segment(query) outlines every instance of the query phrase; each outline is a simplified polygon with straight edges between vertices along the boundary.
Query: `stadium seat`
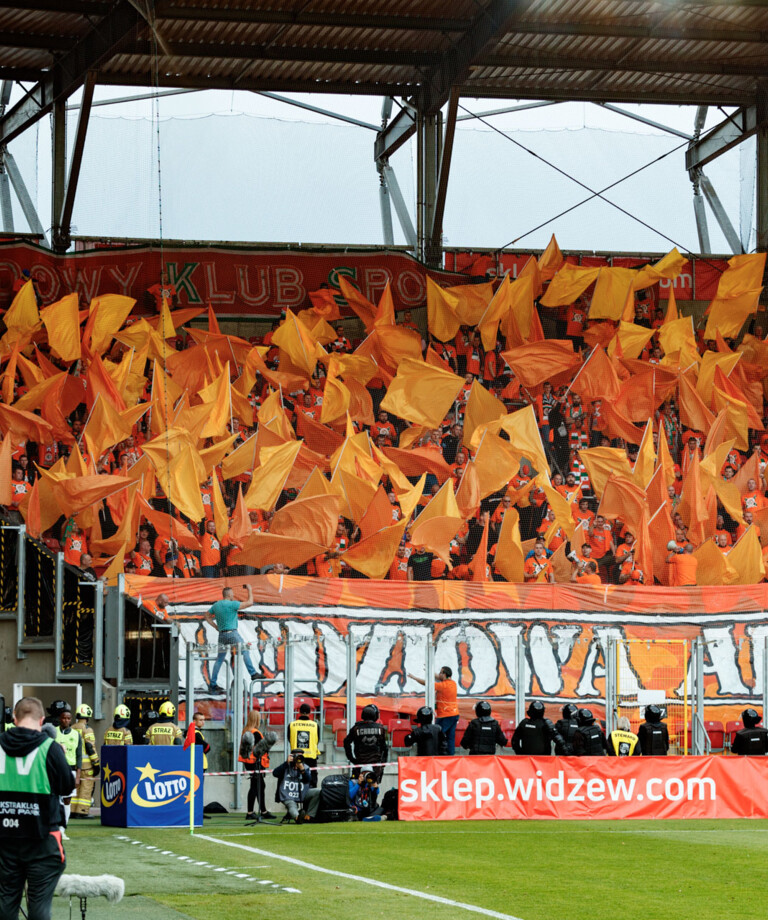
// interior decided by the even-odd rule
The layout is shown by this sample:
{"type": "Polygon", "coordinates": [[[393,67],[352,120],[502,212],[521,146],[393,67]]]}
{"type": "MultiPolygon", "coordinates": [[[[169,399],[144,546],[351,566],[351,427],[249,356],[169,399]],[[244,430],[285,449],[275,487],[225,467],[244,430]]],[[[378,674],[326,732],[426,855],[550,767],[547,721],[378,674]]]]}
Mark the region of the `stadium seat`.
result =
{"type": "Polygon", "coordinates": [[[516,725],[515,720],[508,719],[504,719],[499,722],[501,729],[507,740],[507,746],[511,745],[512,736],[513,736],[516,725]]]}
{"type": "Polygon", "coordinates": [[[731,750],[735,734],[743,728],[743,723],[739,720],[737,721],[727,721],[725,731],[725,740],[727,748],[730,751],[731,750]]]}
{"type": "Polygon", "coordinates": [[[725,731],[722,722],[709,720],[704,723],[710,742],[712,753],[723,753],[725,749],[725,731]]]}
{"type": "Polygon", "coordinates": [[[297,717],[300,706],[305,703],[309,705],[314,713],[318,707],[319,704],[317,700],[311,697],[303,696],[296,696],[294,699],[294,713],[297,717]]]}
{"type": "Polygon", "coordinates": [[[276,696],[272,696],[265,699],[263,708],[266,714],[268,726],[285,725],[284,701],[283,697],[276,696]]]}
{"type": "Polygon", "coordinates": [[[335,703],[325,703],[324,708],[324,721],[326,726],[333,726],[333,724],[336,720],[345,718],[346,714],[346,707],[341,704],[335,703]]]}
{"type": "Polygon", "coordinates": [[[341,718],[334,721],[332,727],[334,738],[334,744],[337,749],[342,750],[344,738],[346,737],[347,731],[347,722],[346,718],[341,718]]]}
{"type": "Polygon", "coordinates": [[[410,720],[404,719],[390,719],[387,725],[387,728],[390,734],[391,740],[390,745],[393,750],[407,750],[405,743],[405,736],[410,733],[412,726],[410,720]]]}
{"type": "Polygon", "coordinates": [[[470,721],[464,718],[459,718],[456,728],[456,732],[457,738],[460,733],[463,733],[467,728],[470,721]]]}

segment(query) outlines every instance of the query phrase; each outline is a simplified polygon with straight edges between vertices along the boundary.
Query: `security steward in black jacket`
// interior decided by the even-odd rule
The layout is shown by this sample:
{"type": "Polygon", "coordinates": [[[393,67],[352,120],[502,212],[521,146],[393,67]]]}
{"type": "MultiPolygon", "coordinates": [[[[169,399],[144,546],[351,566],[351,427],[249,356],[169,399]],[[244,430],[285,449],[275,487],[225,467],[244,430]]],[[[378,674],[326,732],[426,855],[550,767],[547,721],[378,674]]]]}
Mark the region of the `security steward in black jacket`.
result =
{"type": "Polygon", "coordinates": [[[572,703],[567,703],[562,710],[562,718],[555,723],[555,728],[562,739],[562,743],[556,743],[555,754],[563,756],[569,756],[573,754],[573,736],[578,727],[578,707],[572,703]]]}
{"type": "Polygon", "coordinates": [[[545,718],[545,708],[543,703],[539,701],[531,701],[527,711],[527,718],[523,719],[515,730],[512,739],[512,747],[516,755],[535,756],[548,756],[552,754],[552,743],[560,747],[564,747],[564,741],[551,720],[545,718]]]}
{"type": "Polygon", "coordinates": [[[446,737],[440,726],[433,724],[434,713],[431,707],[424,706],[417,711],[416,716],[417,724],[405,738],[405,746],[411,746],[415,744],[417,756],[430,756],[447,755],[448,750],[446,737]]]}
{"type": "Polygon", "coordinates": [[[481,700],[474,707],[476,718],[470,722],[465,731],[461,741],[461,747],[469,751],[469,755],[492,755],[496,753],[496,746],[506,747],[506,738],[498,722],[492,718],[490,705],[487,701],[481,700]]]}
{"type": "Polygon", "coordinates": [[[0,812],[4,818],[0,822],[0,918],[14,918],[18,917],[24,886],[28,885],[27,920],[48,920],[55,887],[66,865],[60,828],[64,820],[60,797],[70,796],[74,788],[73,774],[60,745],[41,729],[45,713],[43,705],[37,698],[25,697],[16,704],[14,711],[15,726],[0,734],[0,812]]]}
{"type": "Polygon", "coordinates": [[[669,737],[667,725],[662,722],[662,710],[657,706],[653,704],[645,707],[645,722],[638,727],[638,736],[643,756],[666,756],[669,749],[669,737]]]}
{"type": "Polygon", "coordinates": [[[578,727],[573,737],[573,752],[575,756],[604,756],[607,752],[607,740],[601,727],[596,722],[591,710],[585,709],[579,711],[578,722],[578,727]]]}
{"type": "MultiPolygon", "coordinates": [[[[388,750],[386,729],[379,721],[379,709],[374,703],[364,706],[361,713],[362,720],[355,723],[343,741],[346,756],[350,763],[357,765],[380,764],[386,761],[388,750]]],[[[379,766],[372,769],[378,783],[383,775],[383,766],[379,766]]],[[[353,771],[355,777],[359,771],[353,771]]]]}
{"type": "Polygon", "coordinates": [[[756,710],[750,708],[742,712],[743,729],[737,732],[732,743],[731,750],[733,754],[752,756],[763,756],[768,754],[768,729],[758,724],[763,718],[756,710]]]}

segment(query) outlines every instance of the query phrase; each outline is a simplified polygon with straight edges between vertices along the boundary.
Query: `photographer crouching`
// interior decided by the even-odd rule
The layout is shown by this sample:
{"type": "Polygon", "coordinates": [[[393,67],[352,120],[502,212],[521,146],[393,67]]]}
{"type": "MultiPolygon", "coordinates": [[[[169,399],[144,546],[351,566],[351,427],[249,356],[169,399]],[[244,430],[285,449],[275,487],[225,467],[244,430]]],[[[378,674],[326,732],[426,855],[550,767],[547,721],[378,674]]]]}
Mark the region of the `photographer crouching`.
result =
{"type": "Polygon", "coordinates": [[[309,767],[305,764],[302,750],[293,749],[285,761],[272,771],[277,780],[275,801],[285,805],[286,813],[283,822],[292,820],[296,824],[308,822],[316,819],[320,801],[320,790],[311,786],[311,775],[309,767]]]}

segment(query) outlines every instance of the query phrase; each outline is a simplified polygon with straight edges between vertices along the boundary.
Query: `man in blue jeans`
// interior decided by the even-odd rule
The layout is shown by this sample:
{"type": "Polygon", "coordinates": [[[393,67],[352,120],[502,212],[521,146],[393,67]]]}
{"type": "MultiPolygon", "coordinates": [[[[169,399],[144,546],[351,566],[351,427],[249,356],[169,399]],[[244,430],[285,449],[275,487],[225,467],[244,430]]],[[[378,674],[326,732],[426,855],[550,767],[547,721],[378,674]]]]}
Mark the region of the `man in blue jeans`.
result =
{"type": "MultiPolygon", "coordinates": [[[[217,686],[218,674],[230,648],[234,646],[242,647],[243,640],[238,631],[238,615],[239,611],[253,605],[253,595],[252,588],[248,585],[242,585],[248,592],[247,600],[240,602],[234,599],[233,589],[229,587],[223,589],[223,599],[214,603],[205,616],[205,620],[219,631],[218,655],[215,662],[209,687],[209,692],[216,693],[223,692],[224,688],[217,686]]],[[[252,680],[260,675],[254,666],[248,650],[243,647],[242,654],[243,660],[252,680]]]]}

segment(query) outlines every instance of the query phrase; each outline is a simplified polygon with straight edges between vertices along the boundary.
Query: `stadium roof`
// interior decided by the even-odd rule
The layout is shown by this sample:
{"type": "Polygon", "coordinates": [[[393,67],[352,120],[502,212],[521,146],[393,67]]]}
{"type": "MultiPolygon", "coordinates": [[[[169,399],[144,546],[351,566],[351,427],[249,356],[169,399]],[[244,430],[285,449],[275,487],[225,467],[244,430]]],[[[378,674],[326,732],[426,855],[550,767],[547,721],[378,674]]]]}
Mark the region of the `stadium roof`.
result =
{"type": "MultiPolygon", "coordinates": [[[[768,74],[768,7],[760,0],[452,0],[155,0],[5,0],[0,7],[0,78],[37,83],[34,100],[26,99],[25,115],[44,110],[82,84],[89,69],[101,84],[390,95],[412,98],[424,112],[434,111],[446,102],[453,86],[464,96],[727,105],[753,105],[759,80],[768,74]]],[[[5,124],[1,139],[8,140],[10,123],[5,124]]]]}

